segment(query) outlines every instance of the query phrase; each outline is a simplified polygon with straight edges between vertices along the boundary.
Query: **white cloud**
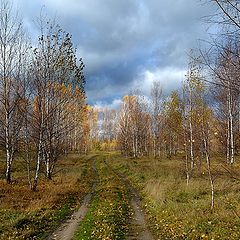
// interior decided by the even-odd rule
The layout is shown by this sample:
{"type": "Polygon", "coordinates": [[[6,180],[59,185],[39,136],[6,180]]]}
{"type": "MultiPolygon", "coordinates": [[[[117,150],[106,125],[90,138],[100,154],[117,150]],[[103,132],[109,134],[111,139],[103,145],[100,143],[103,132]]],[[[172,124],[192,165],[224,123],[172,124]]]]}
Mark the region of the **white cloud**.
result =
{"type": "Polygon", "coordinates": [[[100,110],[100,111],[106,109],[104,108],[113,109],[118,109],[120,106],[122,102],[122,100],[120,99],[114,99],[111,103],[107,103],[102,101],[97,101],[95,105],[94,104],[94,108],[96,108],[100,110]]]}
{"type": "Polygon", "coordinates": [[[141,90],[144,95],[149,96],[149,95],[151,91],[152,83],[155,81],[160,81],[164,94],[169,94],[172,90],[176,90],[180,87],[186,73],[185,69],[169,67],[165,67],[167,68],[159,68],[152,70],[144,70],[139,76],[133,83],[133,89],[137,89],[141,90]]]}

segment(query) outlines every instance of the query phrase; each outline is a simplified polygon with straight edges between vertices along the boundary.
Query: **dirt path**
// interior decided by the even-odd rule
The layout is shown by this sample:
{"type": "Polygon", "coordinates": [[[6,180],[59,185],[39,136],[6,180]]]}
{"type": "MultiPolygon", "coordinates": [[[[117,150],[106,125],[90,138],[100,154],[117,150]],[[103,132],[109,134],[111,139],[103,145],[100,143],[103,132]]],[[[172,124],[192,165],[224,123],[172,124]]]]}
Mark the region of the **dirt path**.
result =
{"type": "Polygon", "coordinates": [[[141,201],[138,195],[135,191],[130,185],[129,187],[129,191],[131,196],[131,200],[130,203],[133,211],[133,215],[131,219],[131,223],[128,235],[127,236],[127,240],[154,240],[154,239],[151,233],[148,229],[147,227],[147,223],[145,218],[144,213],[141,207],[141,201]]]}
{"type": "Polygon", "coordinates": [[[130,228],[126,239],[129,240],[154,240],[153,236],[149,230],[147,226],[147,221],[146,221],[143,209],[141,207],[141,201],[138,192],[132,185],[130,181],[124,176],[120,173],[114,169],[106,162],[105,162],[108,166],[121,180],[124,184],[128,191],[130,196],[130,204],[133,211],[133,216],[131,217],[130,224],[130,228]]]}
{"type": "MultiPolygon", "coordinates": [[[[141,201],[138,193],[136,189],[132,185],[130,181],[124,176],[120,173],[114,169],[105,161],[106,164],[112,171],[123,183],[127,189],[129,193],[130,199],[130,204],[133,211],[133,214],[130,220],[130,227],[126,240],[154,240],[153,236],[147,227],[147,222],[145,218],[144,212],[141,207],[141,201]]],[[[80,208],[77,212],[73,213],[71,217],[58,228],[47,240],[71,240],[80,223],[85,216],[88,210],[88,206],[91,200],[96,188],[97,180],[96,180],[92,187],[92,191],[85,196],[83,200],[82,204],[80,208]]],[[[93,167],[93,171],[98,175],[95,162],[94,161],[93,167]]]]}
{"type": "MultiPolygon", "coordinates": [[[[73,238],[74,234],[78,227],[81,221],[82,221],[86,214],[88,210],[88,206],[91,200],[96,188],[97,183],[97,179],[93,184],[91,192],[87,194],[84,198],[81,206],[78,211],[74,212],[70,218],[62,224],[60,226],[57,230],[52,233],[52,235],[47,239],[50,240],[70,240],[73,238]]],[[[93,170],[96,174],[96,176],[98,175],[97,173],[96,164],[94,160],[93,167],[92,165],[93,170]]]]}

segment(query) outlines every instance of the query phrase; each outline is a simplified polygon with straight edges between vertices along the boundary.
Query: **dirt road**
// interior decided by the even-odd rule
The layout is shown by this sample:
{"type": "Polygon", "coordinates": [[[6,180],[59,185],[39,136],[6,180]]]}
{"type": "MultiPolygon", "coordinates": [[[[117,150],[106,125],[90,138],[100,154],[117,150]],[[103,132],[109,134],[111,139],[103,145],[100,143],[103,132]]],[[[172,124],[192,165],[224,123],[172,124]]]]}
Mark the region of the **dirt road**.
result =
{"type": "MultiPolygon", "coordinates": [[[[145,217],[143,209],[141,207],[141,200],[137,191],[132,185],[130,181],[124,176],[119,172],[112,168],[107,161],[104,161],[113,174],[119,179],[120,179],[125,188],[127,189],[129,194],[130,206],[132,210],[133,214],[129,221],[129,231],[126,237],[127,240],[154,240],[153,236],[149,230],[147,226],[148,225],[145,217]]],[[[55,231],[53,233],[47,240],[71,240],[80,223],[84,218],[87,213],[89,204],[96,189],[98,176],[95,160],[92,168],[96,175],[96,180],[93,185],[91,192],[87,194],[84,198],[81,206],[78,211],[77,211],[55,231]]]]}

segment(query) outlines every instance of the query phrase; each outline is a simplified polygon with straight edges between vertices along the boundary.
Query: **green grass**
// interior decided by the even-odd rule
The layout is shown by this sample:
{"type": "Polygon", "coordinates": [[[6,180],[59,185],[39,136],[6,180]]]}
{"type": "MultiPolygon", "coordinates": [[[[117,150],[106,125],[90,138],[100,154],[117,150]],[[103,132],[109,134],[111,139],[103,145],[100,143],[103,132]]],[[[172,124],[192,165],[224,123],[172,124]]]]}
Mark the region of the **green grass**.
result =
{"type": "Polygon", "coordinates": [[[15,212],[11,210],[7,211],[0,211],[2,221],[0,225],[0,229],[2,229],[1,234],[1,239],[44,239],[48,236],[48,232],[58,225],[62,220],[72,212],[72,207],[76,204],[76,200],[70,197],[67,201],[67,203],[60,208],[56,210],[52,210],[50,209],[46,210],[32,211],[28,212],[16,211],[15,212]]]}
{"type": "MultiPolygon", "coordinates": [[[[238,181],[230,178],[228,174],[218,167],[218,161],[213,162],[213,173],[215,181],[215,207],[214,212],[211,212],[211,194],[208,180],[206,173],[202,174],[196,173],[187,187],[184,172],[184,161],[182,156],[170,159],[153,159],[149,158],[135,159],[127,159],[116,153],[111,155],[108,162],[117,169],[127,176],[135,187],[140,190],[143,200],[143,205],[148,215],[152,230],[159,239],[240,239],[240,185],[238,181]]],[[[235,166],[233,170],[239,172],[239,166],[235,166]]],[[[203,164],[203,172],[205,167],[203,164]]]]}
{"type": "Polygon", "coordinates": [[[100,239],[112,239],[110,240],[124,239],[128,229],[128,217],[130,213],[129,206],[129,202],[128,195],[126,191],[125,187],[122,182],[118,178],[106,165],[100,157],[97,164],[99,176],[99,181],[97,189],[95,194],[90,204],[88,212],[84,219],[81,223],[75,235],[75,240],[100,239]]]}

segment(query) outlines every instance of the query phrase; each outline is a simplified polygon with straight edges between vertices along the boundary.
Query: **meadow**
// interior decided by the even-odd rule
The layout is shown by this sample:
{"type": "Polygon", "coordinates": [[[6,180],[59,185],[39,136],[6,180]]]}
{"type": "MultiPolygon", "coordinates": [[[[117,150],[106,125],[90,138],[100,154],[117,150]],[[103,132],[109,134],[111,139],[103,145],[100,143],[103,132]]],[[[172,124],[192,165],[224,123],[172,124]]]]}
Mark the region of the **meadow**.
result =
{"type": "Polygon", "coordinates": [[[211,190],[205,165],[203,164],[201,171],[196,172],[190,181],[189,185],[186,184],[184,168],[184,157],[180,156],[169,159],[165,158],[161,159],[148,158],[132,159],[123,157],[116,153],[109,155],[108,161],[113,167],[126,176],[139,191],[142,197],[142,203],[145,210],[152,230],[158,239],[240,239],[240,187],[239,183],[240,177],[239,165],[235,165],[228,169],[223,166],[220,158],[214,159],[212,166],[215,186],[215,208],[211,211],[211,190]]]}
{"type": "MultiPolygon", "coordinates": [[[[140,196],[140,203],[146,219],[145,225],[149,228],[155,239],[240,239],[240,187],[239,183],[240,175],[240,166],[236,164],[227,168],[223,165],[220,158],[214,159],[212,166],[215,188],[215,207],[211,211],[211,191],[205,165],[203,164],[201,170],[195,172],[187,186],[184,168],[184,157],[180,155],[171,159],[165,158],[160,159],[148,158],[126,158],[117,152],[95,152],[87,155],[70,154],[60,160],[57,173],[52,181],[46,180],[43,175],[41,177],[38,191],[34,192],[28,189],[27,182],[25,178],[23,165],[20,160],[16,162],[14,173],[14,182],[10,185],[5,183],[4,179],[0,179],[0,239],[46,239],[71,213],[79,208],[83,198],[92,188],[94,181],[96,184],[92,199],[88,207],[88,212],[75,233],[74,240],[83,239],[129,239],[128,234],[131,227],[131,220],[133,212],[130,193],[125,181],[128,181],[140,196]],[[94,163],[96,167],[96,173],[91,169],[94,163]]],[[[3,170],[3,165],[1,161],[1,173],[3,170]]]]}

